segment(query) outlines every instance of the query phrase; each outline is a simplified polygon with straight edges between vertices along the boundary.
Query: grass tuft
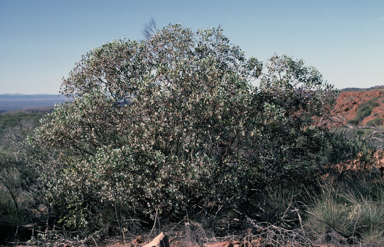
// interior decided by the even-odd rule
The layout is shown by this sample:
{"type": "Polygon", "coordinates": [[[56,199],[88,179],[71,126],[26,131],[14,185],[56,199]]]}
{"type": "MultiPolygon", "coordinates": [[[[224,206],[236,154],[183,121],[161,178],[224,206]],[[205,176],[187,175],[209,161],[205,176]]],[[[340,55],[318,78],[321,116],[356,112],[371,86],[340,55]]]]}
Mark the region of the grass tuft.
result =
{"type": "Polygon", "coordinates": [[[369,183],[366,181],[362,181],[354,185],[344,185],[337,187],[329,186],[323,186],[321,194],[308,208],[308,217],[307,222],[308,226],[318,237],[323,236],[330,232],[335,232],[351,243],[372,243],[380,245],[384,241],[382,231],[384,224],[383,183],[369,183]]]}

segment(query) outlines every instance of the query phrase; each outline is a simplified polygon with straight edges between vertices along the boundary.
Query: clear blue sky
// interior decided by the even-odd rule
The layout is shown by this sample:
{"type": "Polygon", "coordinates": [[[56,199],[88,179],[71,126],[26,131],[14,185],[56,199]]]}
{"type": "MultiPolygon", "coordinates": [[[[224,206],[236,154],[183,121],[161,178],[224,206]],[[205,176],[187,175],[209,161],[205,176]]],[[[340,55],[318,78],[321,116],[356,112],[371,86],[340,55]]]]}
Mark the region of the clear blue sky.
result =
{"type": "Polygon", "coordinates": [[[248,58],[252,56],[263,61],[275,54],[286,54],[295,58],[303,58],[307,65],[315,66],[323,75],[325,80],[339,88],[352,87],[369,87],[377,85],[384,85],[384,0],[299,0],[239,0],[235,1],[223,0],[96,0],[0,0],[0,94],[9,93],[35,94],[40,93],[55,94],[59,92],[62,78],[67,76],[81,56],[93,48],[124,36],[129,39],[143,40],[141,32],[145,23],[153,16],[159,28],[170,24],[180,23],[194,30],[220,26],[224,29],[224,35],[243,50],[248,58]]]}

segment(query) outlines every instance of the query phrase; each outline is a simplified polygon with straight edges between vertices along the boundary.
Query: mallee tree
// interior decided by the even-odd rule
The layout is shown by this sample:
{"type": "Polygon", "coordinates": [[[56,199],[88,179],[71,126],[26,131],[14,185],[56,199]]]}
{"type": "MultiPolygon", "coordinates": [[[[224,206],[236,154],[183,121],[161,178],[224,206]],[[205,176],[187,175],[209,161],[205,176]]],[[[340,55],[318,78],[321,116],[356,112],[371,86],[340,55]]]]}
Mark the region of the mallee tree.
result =
{"type": "Polygon", "coordinates": [[[219,27],[195,32],[177,24],[167,26],[145,41],[117,40],[92,50],[83,57],[62,84],[62,93],[73,98],[73,102],[57,106],[46,118],[33,139],[33,144],[54,149],[58,154],[55,162],[39,162],[41,178],[53,210],[67,226],[95,229],[110,222],[125,222],[129,217],[150,218],[159,217],[163,219],[176,220],[205,208],[220,204],[226,206],[243,203],[245,198],[251,198],[255,190],[286,183],[303,183],[315,178],[319,166],[328,146],[326,130],[316,126],[311,119],[326,117],[335,98],[335,91],[333,87],[323,82],[321,74],[314,68],[304,66],[303,61],[284,56],[272,56],[263,70],[263,64],[255,58],[247,59],[239,47],[230,43],[219,27]],[[258,78],[260,85],[255,87],[250,82],[258,78]]]}

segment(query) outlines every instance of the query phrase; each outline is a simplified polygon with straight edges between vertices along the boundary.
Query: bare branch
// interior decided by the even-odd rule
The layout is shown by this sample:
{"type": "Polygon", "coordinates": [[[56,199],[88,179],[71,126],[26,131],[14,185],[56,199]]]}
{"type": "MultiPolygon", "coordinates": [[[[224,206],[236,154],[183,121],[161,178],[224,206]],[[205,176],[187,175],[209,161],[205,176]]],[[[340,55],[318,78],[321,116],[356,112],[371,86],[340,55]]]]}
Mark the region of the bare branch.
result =
{"type": "Polygon", "coordinates": [[[156,25],[156,23],[153,17],[151,17],[150,21],[144,25],[144,30],[143,28],[142,35],[144,36],[145,40],[147,40],[151,37],[156,34],[157,30],[156,25]]]}

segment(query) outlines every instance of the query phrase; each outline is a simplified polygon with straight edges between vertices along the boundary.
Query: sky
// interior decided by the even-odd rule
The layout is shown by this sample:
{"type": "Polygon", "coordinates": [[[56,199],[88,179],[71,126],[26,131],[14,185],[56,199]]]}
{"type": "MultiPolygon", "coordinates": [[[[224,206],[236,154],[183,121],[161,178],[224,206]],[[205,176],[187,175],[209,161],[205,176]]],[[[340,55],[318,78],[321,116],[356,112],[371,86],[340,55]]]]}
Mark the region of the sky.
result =
{"type": "Polygon", "coordinates": [[[384,84],[384,0],[235,0],[84,0],[0,0],[0,94],[59,94],[61,82],[81,59],[82,55],[101,45],[123,37],[132,40],[144,40],[142,33],[145,24],[153,17],[159,29],[169,24],[179,23],[194,30],[222,26],[224,35],[234,44],[239,46],[244,51],[247,58],[254,57],[261,61],[265,61],[275,54],[285,54],[296,59],[302,58],[307,66],[314,66],[322,73],[324,80],[340,89],[348,87],[365,88],[384,84]]]}

